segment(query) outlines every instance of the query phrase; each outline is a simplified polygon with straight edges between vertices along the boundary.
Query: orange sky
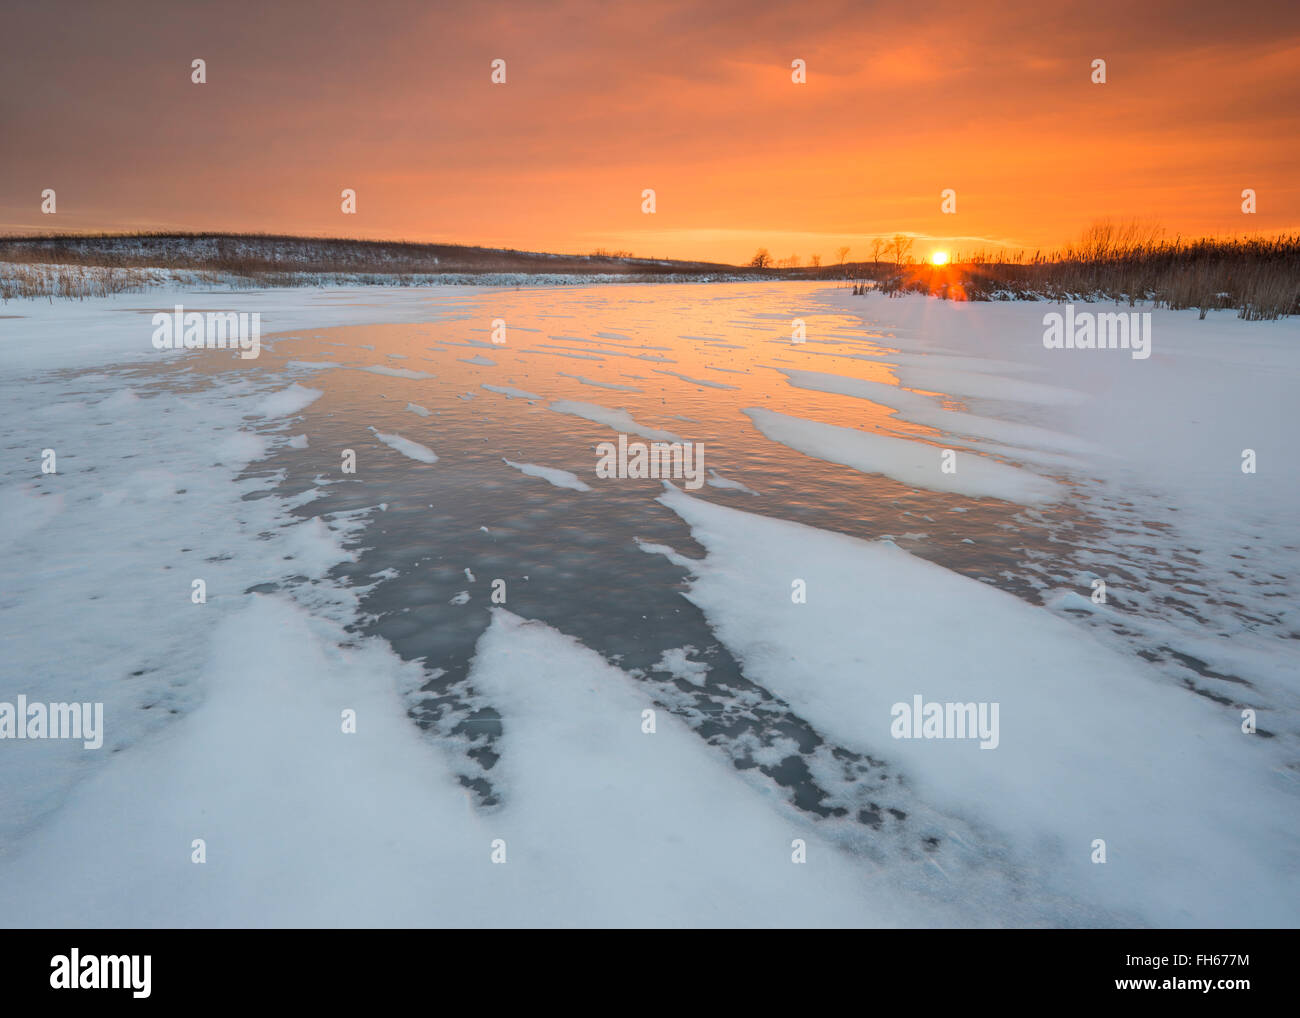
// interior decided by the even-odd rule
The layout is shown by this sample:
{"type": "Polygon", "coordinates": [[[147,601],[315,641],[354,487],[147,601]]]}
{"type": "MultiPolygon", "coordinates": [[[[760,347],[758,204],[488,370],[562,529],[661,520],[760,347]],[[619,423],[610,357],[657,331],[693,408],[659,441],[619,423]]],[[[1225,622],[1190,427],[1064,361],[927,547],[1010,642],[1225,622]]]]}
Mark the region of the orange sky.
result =
{"type": "Polygon", "coordinates": [[[1051,247],[1072,239],[1096,218],[1149,218],[1180,234],[1270,231],[1300,227],[1300,3],[1047,2],[601,3],[303,3],[169,3],[7,3],[0,30],[0,230],[222,229],[432,240],[581,253],[601,246],[654,256],[745,262],[760,244],[777,256],[832,256],[842,244],[867,257],[872,235],[913,232],[918,256],[937,248],[1051,247]],[[339,192],[348,186],[358,193],[358,214],[341,214],[339,192]],[[1258,214],[1242,215],[1240,193],[1247,186],[1258,192],[1258,214]],[[57,215],[40,214],[42,189],[57,190],[57,215]],[[940,191],[957,190],[957,215],[940,213],[940,191]],[[191,84],[190,61],[206,59],[208,83],[191,84]],[[492,59],[507,60],[507,84],[490,83],[492,59]],[[1107,84],[1091,84],[1091,61],[1107,60],[1107,84]],[[641,213],[642,189],[656,189],[657,213],[641,213]],[[790,81],[795,58],[807,63],[807,85],[790,81]]]}

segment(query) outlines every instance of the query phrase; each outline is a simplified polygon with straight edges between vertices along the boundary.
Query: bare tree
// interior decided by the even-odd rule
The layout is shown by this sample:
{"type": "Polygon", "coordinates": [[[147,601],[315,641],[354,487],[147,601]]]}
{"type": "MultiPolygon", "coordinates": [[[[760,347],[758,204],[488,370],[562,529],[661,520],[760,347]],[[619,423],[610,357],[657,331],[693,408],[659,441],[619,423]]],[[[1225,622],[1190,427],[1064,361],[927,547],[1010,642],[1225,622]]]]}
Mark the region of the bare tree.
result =
{"type": "Polygon", "coordinates": [[[749,264],[751,268],[766,269],[772,266],[772,257],[769,251],[765,248],[759,248],[749,264]]]}
{"type": "Polygon", "coordinates": [[[822,263],[820,254],[813,254],[810,259],[810,265],[814,268],[820,268],[822,263]]]}
{"type": "Polygon", "coordinates": [[[895,263],[899,270],[910,261],[910,256],[914,241],[913,238],[900,234],[896,234],[892,243],[892,248],[895,253],[895,263]]]}
{"type": "Polygon", "coordinates": [[[873,240],[872,247],[873,273],[878,275],[878,268],[881,251],[886,249],[886,243],[883,237],[877,237],[873,240]]]}

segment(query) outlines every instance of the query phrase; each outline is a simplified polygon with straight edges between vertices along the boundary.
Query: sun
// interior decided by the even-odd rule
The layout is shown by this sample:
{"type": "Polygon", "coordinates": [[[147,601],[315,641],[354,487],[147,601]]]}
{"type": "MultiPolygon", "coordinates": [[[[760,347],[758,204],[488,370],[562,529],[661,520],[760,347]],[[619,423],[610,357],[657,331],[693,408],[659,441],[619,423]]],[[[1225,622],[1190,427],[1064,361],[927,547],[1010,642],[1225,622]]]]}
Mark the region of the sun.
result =
{"type": "Polygon", "coordinates": [[[949,260],[949,254],[945,251],[933,251],[929,259],[933,265],[938,266],[946,265],[949,260]]]}

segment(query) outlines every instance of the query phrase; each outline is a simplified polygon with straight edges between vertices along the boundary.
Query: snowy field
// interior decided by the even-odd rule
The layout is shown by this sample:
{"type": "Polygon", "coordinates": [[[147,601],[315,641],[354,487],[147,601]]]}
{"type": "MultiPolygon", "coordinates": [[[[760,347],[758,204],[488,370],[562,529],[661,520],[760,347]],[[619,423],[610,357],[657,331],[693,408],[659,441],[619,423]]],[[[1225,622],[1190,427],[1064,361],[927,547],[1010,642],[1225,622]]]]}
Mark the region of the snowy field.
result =
{"type": "Polygon", "coordinates": [[[167,292],[74,302],[13,301],[0,308],[1,506],[0,735],[7,703],[102,703],[102,747],[71,739],[0,738],[0,924],[7,926],[696,926],[1296,926],[1300,920],[1300,619],[1298,615],[1300,322],[1243,323],[1228,313],[1152,312],[1150,358],[1119,350],[1044,348],[1044,303],[977,304],[853,294],[825,283],[167,292]],[[153,349],[151,316],[173,308],[261,313],[261,354],[153,349]],[[982,705],[983,737],[930,737],[897,714],[917,703],[982,705]],[[696,457],[669,480],[608,469],[629,447],[686,443],[696,457]]]}

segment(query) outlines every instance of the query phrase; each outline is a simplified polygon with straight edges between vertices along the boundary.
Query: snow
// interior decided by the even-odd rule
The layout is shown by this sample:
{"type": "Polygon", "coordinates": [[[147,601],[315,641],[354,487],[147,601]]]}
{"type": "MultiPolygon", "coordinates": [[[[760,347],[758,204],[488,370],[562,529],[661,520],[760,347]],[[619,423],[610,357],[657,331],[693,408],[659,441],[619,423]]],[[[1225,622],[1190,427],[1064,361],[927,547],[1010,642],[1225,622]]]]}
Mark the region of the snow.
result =
{"type": "Polygon", "coordinates": [[[639,425],[625,409],[612,409],[599,405],[585,402],[568,400],[558,400],[549,405],[549,409],[558,413],[570,414],[605,426],[613,430],[637,435],[654,442],[681,443],[682,439],[670,432],[639,425]]]}
{"type": "Polygon", "coordinates": [[[323,395],[323,391],[304,387],[294,382],[289,388],[266,397],[258,403],[255,412],[264,416],[287,416],[297,414],[323,395]]]}
{"type": "Polygon", "coordinates": [[[575,474],[558,468],[546,467],[528,463],[519,463],[503,458],[503,462],[528,476],[544,479],[554,486],[579,491],[591,491],[591,487],[579,479],[575,474]]]}
{"type": "Polygon", "coordinates": [[[558,375],[570,377],[585,385],[616,391],[641,392],[640,388],[613,383],[603,382],[591,379],[584,376],[563,372],[557,372],[558,375]]]}
{"type": "Polygon", "coordinates": [[[703,686],[709,670],[706,663],[693,659],[698,650],[690,644],[685,646],[664,651],[657,662],[651,666],[653,670],[666,671],[675,678],[697,686],[703,686]]]}
{"type": "Polygon", "coordinates": [[[470,681],[501,707],[502,723],[517,748],[499,764],[507,802],[504,819],[515,809],[528,838],[518,877],[527,896],[576,910],[583,925],[622,924],[630,914],[647,925],[890,925],[914,920],[920,912],[851,866],[848,860],[805,826],[777,814],[665,710],[657,710],[655,734],[643,734],[643,711],[654,707],[623,673],[574,640],[546,626],[494,608],[492,625],[480,640],[470,681]],[[556,883],[539,863],[543,857],[565,861],[573,874],[582,873],[580,899],[567,892],[573,881],[556,883]],[[810,863],[791,863],[791,841],[806,839],[810,863]]]}
{"type": "Polygon", "coordinates": [[[397,368],[385,365],[369,365],[358,368],[360,370],[390,377],[414,380],[430,379],[437,376],[426,372],[402,368],[397,368]]]}
{"type": "Polygon", "coordinates": [[[373,640],[354,650],[340,647],[344,635],[277,598],[255,596],[213,632],[208,669],[213,693],[200,709],[77,789],[57,818],[25,843],[0,888],[0,913],[36,926],[463,926],[892,924],[910,916],[895,895],[871,883],[804,826],[780,819],[695,737],[661,710],[655,735],[641,734],[643,700],[623,674],[566,636],[498,610],[478,649],[472,679],[498,702],[512,743],[502,766],[507,805],[498,813],[475,817],[442,761],[405,717],[393,688],[404,666],[373,640]],[[809,864],[795,867],[788,857],[793,837],[807,840],[809,864]],[[506,863],[494,866],[490,855],[497,838],[505,842],[506,863]],[[205,841],[206,863],[191,863],[192,841],[205,841]],[[342,732],[343,711],[355,711],[356,732],[342,732]]]}
{"type": "MultiPolygon", "coordinates": [[[[0,380],[8,436],[22,455],[6,460],[0,502],[5,524],[0,537],[4,558],[0,621],[7,649],[0,657],[0,689],[26,694],[31,700],[103,702],[107,741],[100,752],[73,752],[65,741],[0,743],[5,778],[0,813],[0,857],[25,833],[58,809],[72,787],[201,702],[206,688],[203,671],[204,635],[238,605],[249,587],[298,574],[322,575],[358,527],[358,520],[316,519],[297,529],[286,500],[266,496],[276,476],[239,476],[246,464],[291,438],[252,415],[291,410],[304,397],[284,398],[283,381],[217,377],[201,390],[181,392],[126,388],[118,375],[50,374],[0,380]],[[46,446],[57,452],[57,474],[41,474],[39,453],[46,446]],[[191,600],[196,578],[205,584],[206,603],[191,600]]],[[[317,612],[341,616],[352,613],[353,594],[333,589],[313,591],[317,612]]],[[[64,364],[62,352],[52,349],[51,363],[64,364]]]]}
{"type": "Polygon", "coordinates": [[[704,610],[714,631],[755,678],[844,745],[897,763],[917,794],[953,813],[985,825],[1027,877],[1047,885],[1033,892],[1102,904],[1116,916],[1135,911],[1141,922],[1162,926],[1294,925],[1300,917],[1300,898],[1273,893],[1281,873],[1296,872],[1300,827],[1290,789],[1260,742],[1240,732],[1238,713],[1153,680],[1138,664],[1042,609],[891,547],[711,504],[669,486],[660,500],[685,520],[708,556],[690,566],[695,578],[686,597],[704,610]],[[997,749],[982,751],[975,742],[891,738],[891,707],[920,693],[929,701],[999,703],[1002,735],[997,749]],[[1113,857],[1104,867],[1090,862],[1091,843],[1104,838],[1113,857]],[[807,604],[792,602],[792,580],[807,584],[807,604]],[[1197,874],[1198,894],[1187,894],[1187,874],[1197,874]]]}
{"type": "Polygon", "coordinates": [[[287,530],[283,541],[284,561],[292,565],[292,572],[314,579],[321,579],[336,565],[344,561],[355,561],[356,555],[345,548],[343,540],[320,517],[313,517],[287,530]]]}
{"type": "MultiPolygon", "coordinates": [[[[837,290],[720,287],[717,318],[690,328],[717,328],[739,299],[829,316],[837,342],[781,347],[782,373],[753,370],[739,395],[664,382],[623,409],[561,399],[549,409],[654,441],[682,441],[650,425],[682,418],[727,449],[728,472],[755,479],[765,496],[713,470],[702,494],[617,492],[671,525],[637,546],[684,571],[683,595],[702,611],[712,636],[690,643],[667,623],[651,674],[626,670],[558,630],[489,606],[485,588],[450,598],[490,624],[479,640],[465,687],[502,716],[495,808],[472,804],[439,740],[410,723],[407,698],[440,663],[402,662],[382,639],[363,635],[362,587],[338,575],[383,533],[370,519],[389,504],[310,515],[333,476],[286,496],[276,486],[291,468],[330,446],[320,394],[345,381],[327,361],[259,359],[212,371],[150,348],[149,312],[173,295],[14,304],[22,318],[0,320],[0,397],[9,453],[1,474],[0,699],[103,701],[106,731],[100,751],[53,740],[0,745],[0,924],[17,926],[1002,925],[1295,926],[1300,918],[1296,747],[1294,509],[1300,494],[1294,403],[1298,326],[1155,311],[1150,360],[1041,348],[1042,305],[952,305],[922,298],[864,301],[837,290]],[[794,459],[785,448],[954,497],[1002,498],[1007,530],[1044,528],[1080,556],[1023,600],[997,588],[997,558],[981,583],[882,541],[868,542],[778,518],[807,497],[770,470],[794,459]],[[667,682],[691,698],[715,692],[713,639],[732,654],[748,679],[897,785],[907,843],[844,821],[810,819],[729,761],[657,700],[667,682]],[[892,708],[913,698],[999,704],[997,749],[966,740],[894,739],[892,708]],[[1210,696],[1196,696],[1125,643],[1131,635],[1199,662],[1210,696]],[[1256,705],[1272,737],[1241,732],[1241,704],[1256,705]],[[763,376],[773,379],[771,408],[742,408],[763,376]],[[1050,529],[1085,514],[1099,534],[1050,529]],[[1092,578],[1107,580],[1109,605],[1088,598],[1092,578]],[[791,864],[794,838],[808,842],[808,865],[791,864]],[[58,473],[41,473],[42,449],[58,451],[58,473]],[[192,839],[206,839],[208,862],[190,862],[192,839]],[[1258,474],[1240,471],[1244,448],[1258,452],[1258,474]],[[508,864],[490,862],[495,838],[508,843],[508,864]],[[942,449],[956,449],[956,474],[941,472],[942,449]],[[1108,862],[1090,861],[1096,838],[1107,841],[1108,862]],[[340,730],[343,710],[357,711],[356,733],[340,730]],[[642,732],[644,710],[655,709],[656,733],[642,732]],[[1196,620],[1168,606],[1184,598],[1196,620]]],[[[263,313],[264,354],[280,331],[372,322],[433,322],[485,291],[351,290],[222,293],[219,306],[263,313]]],[[[938,504],[887,527],[904,547],[938,555],[947,521],[967,527],[988,507],[938,504]]],[[[568,424],[545,428],[531,458],[579,463],[588,445],[568,424]]],[[[517,530],[486,498],[474,547],[506,556],[517,530]]],[[[404,410],[450,422],[472,371],[404,410]]],[[[572,490],[591,490],[568,471],[505,459],[510,468],[572,490]]],[[[775,349],[754,316],[733,326],[759,332],[736,360],[750,370],[775,349]]],[[[373,427],[378,440],[420,463],[438,461],[428,446],[373,427]]],[[[799,753],[798,739],[776,737],[751,755],[770,768],[799,753]]],[[[500,486],[499,452],[527,445],[514,434],[482,458],[487,481],[500,486]]],[[[389,401],[387,430],[424,429],[389,401]]],[[[834,795],[830,758],[801,757],[834,795]]],[[[506,369],[546,390],[547,369],[524,371],[522,357],[506,369]]],[[[533,293],[545,317],[575,292],[533,293]]],[[[533,428],[550,415],[495,403],[533,428]]],[[[659,320],[625,331],[667,340],[659,320]]],[[[604,491],[574,507],[599,519],[604,491]]],[[[519,388],[482,386],[507,398],[542,399],[519,388]]],[[[485,557],[472,563],[486,577],[510,574],[485,557]]],[[[400,572],[359,570],[372,587],[400,572]]],[[[184,303],[210,307],[213,294],[184,293],[184,303]]],[[[579,384],[639,391],[572,374],[579,384]]]]}
{"type": "Polygon", "coordinates": [[[382,433],[372,427],[371,430],[379,440],[403,455],[411,459],[428,464],[436,463],[438,459],[437,455],[428,447],[396,434],[382,433]]]}
{"type": "Polygon", "coordinates": [[[1074,591],[1061,591],[1055,596],[1049,599],[1046,603],[1048,607],[1059,610],[1078,611],[1084,611],[1090,613],[1096,613],[1104,610],[1100,605],[1074,591]]]}
{"type": "Polygon", "coordinates": [[[750,488],[741,482],[733,479],[726,478],[717,473],[717,471],[710,468],[709,473],[711,475],[707,482],[711,486],[725,490],[735,490],[742,491],[751,495],[758,495],[759,493],[750,488]]]}
{"type": "Polygon", "coordinates": [[[544,356],[565,357],[572,359],[580,359],[596,361],[601,361],[605,358],[591,354],[571,353],[563,353],[550,350],[534,349],[526,348],[520,351],[523,353],[536,354],[544,356]]]}
{"type": "Polygon", "coordinates": [[[1049,502],[1061,495],[1056,485],[1036,474],[976,454],[955,452],[952,472],[943,470],[943,447],[824,423],[756,407],[743,410],[766,437],[809,455],[868,473],[880,473],[909,485],[976,496],[985,496],[1025,503],[1049,502]]]}
{"type": "Polygon", "coordinates": [[[1095,452],[1095,445],[1084,438],[1035,426],[942,409],[935,397],[918,394],[899,385],[819,372],[780,368],[791,384],[805,389],[851,396],[872,401],[899,411],[902,419],[936,428],[950,434],[969,435],[1031,448],[1017,450],[1020,456],[1032,455],[1032,450],[1058,450],[1069,453],[1084,454],[1095,452]]]}
{"type": "Polygon", "coordinates": [[[543,398],[535,394],[516,388],[509,386],[502,386],[486,383],[482,383],[482,388],[507,397],[507,399],[514,398],[518,398],[528,400],[535,400],[543,398]]]}
{"type": "Polygon", "coordinates": [[[71,301],[15,300],[6,304],[4,313],[22,317],[0,321],[0,371],[7,374],[67,367],[85,367],[127,362],[157,363],[166,357],[185,357],[185,351],[157,351],[151,345],[151,314],[159,310],[171,311],[176,303],[236,312],[261,313],[263,351],[273,345],[270,335],[282,331],[385,322],[428,321],[489,290],[482,285],[439,288],[383,287],[275,289],[251,291],[236,289],[214,295],[207,286],[197,288],[206,292],[159,291],[71,301]],[[57,342],[50,342],[52,332],[57,334],[57,342]]]}
{"type": "Polygon", "coordinates": [[[1264,699],[1276,714],[1270,723],[1296,746],[1294,657],[1285,641],[1296,626],[1297,548],[1289,533],[1300,498],[1300,447],[1286,437],[1296,432],[1294,392],[1300,319],[1249,323],[1216,311],[1201,321],[1195,312],[1152,311],[1152,355],[1136,362],[1125,351],[1049,350],[1042,343],[1044,313],[1061,309],[1048,303],[957,304],[918,298],[864,303],[832,289],[821,296],[826,305],[862,319],[869,331],[892,333],[898,351],[844,356],[847,364],[871,359],[912,390],[943,392],[978,416],[1020,426],[1014,449],[996,450],[1004,458],[1042,463],[1105,528],[1085,551],[1130,578],[1121,585],[1124,628],[1140,632],[1149,648],[1175,647],[1217,671],[1247,680],[1248,687],[1196,673],[1191,680],[1228,699],[1264,699]],[[1256,473],[1243,472],[1245,450],[1255,453],[1256,473]]]}
{"type": "Polygon", "coordinates": [[[738,387],[718,382],[694,378],[681,373],[659,369],[653,369],[656,373],[669,375],[692,384],[712,388],[733,390],[738,387]]]}

